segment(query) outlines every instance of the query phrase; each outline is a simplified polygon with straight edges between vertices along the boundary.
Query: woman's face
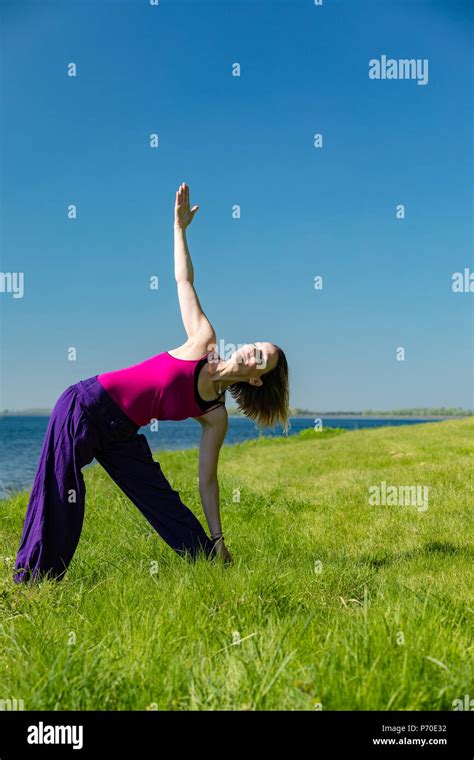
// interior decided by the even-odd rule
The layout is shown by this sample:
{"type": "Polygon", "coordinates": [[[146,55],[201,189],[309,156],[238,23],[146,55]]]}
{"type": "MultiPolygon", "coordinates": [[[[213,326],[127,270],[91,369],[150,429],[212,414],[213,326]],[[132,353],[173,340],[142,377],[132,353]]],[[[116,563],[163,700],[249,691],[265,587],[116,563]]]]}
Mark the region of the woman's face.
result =
{"type": "MultiPolygon", "coordinates": [[[[252,378],[259,380],[260,376],[267,372],[271,371],[276,365],[278,360],[278,349],[274,344],[267,342],[257,342],[244,345],[235,352],[233,356],[239,376],[243,379],[252,378]]],[[[261,385],[262,381],[254,384],[261,385]]]]}

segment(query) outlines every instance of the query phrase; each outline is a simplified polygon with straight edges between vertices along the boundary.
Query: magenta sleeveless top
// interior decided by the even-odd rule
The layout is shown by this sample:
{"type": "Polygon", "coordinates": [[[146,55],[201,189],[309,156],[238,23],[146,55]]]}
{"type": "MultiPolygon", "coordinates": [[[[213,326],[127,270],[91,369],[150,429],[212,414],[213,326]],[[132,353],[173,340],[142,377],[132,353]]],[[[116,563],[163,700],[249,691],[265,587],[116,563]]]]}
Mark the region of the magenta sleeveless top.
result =
{"type": "Polygon", "coordinates": [[[186,360],[175,358],[167,352],[163,352],[142,362],[120,370],[100,374],[96,377],[102,386],[126,415],[139,426],[148,424],[152,419],[163,420],[179,420],[201,416],[217,406],[225,404],[220,399],[224,392],[216,399],[207,402],[201,398],[198,391],[198,376],[201,369],[208,359],[208,353],[196,360],[186,360]]]}

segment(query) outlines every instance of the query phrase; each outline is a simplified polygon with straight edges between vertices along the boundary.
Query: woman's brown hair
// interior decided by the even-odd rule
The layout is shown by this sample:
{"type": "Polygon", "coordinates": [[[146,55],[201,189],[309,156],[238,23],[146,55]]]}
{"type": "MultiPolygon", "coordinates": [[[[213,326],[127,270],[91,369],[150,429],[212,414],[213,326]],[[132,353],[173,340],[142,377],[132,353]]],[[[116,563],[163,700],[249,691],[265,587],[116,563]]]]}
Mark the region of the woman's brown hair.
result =
{"type": "Polygon", "coordinates": [[[232,384],[228,388],[238,407],[247,417],[255,421],[259,426],[274,427],[277,423],[281,424],[286,434],[289,428],[289,376],[287,359],[282,349],[277,345],[279,358],[276,366],[270,371],[261,375],[263,386],[254,386],[246,382],[237,382],[232,384]]]}

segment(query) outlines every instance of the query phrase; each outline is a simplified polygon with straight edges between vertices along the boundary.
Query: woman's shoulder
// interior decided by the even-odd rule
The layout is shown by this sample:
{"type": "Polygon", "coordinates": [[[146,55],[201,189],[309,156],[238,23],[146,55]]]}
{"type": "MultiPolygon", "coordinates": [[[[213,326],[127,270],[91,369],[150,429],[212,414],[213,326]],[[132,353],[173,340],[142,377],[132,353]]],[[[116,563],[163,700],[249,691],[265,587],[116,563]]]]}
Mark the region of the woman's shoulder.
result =
{"type": "Polygon", "coordinates": [[[207,336],[206,339],[189,339],[183,344],[166,352],[167,353],[174,358],[186,361],[196,361],[200,359],[204,356],[216,350],[217,344],[215,335],[211,336],[207,336]]]}

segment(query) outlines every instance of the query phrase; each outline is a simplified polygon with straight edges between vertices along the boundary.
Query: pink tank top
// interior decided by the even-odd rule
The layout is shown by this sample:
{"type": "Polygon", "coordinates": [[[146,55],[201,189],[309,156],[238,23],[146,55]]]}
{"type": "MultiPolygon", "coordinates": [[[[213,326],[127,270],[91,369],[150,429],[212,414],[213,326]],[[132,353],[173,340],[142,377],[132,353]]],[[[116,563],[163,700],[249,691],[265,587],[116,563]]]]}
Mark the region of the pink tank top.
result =
{"type": "Polygon", "coordinates": [[[186,360],[175,358],[167,352],[163,352],[142,362],[120,370],[103,373],[97,376],[99,382],[125,414],[139,426],[148,424],[152,419],[163,420],[182,420],[187,418],[201,416],[214,407],[225,404],[220,399],[224,392],[216,399],[207,402],[201,398],[198,391],[198,376],[203,365],[207,362],[208,354],[196,360],[186,360]]]}

